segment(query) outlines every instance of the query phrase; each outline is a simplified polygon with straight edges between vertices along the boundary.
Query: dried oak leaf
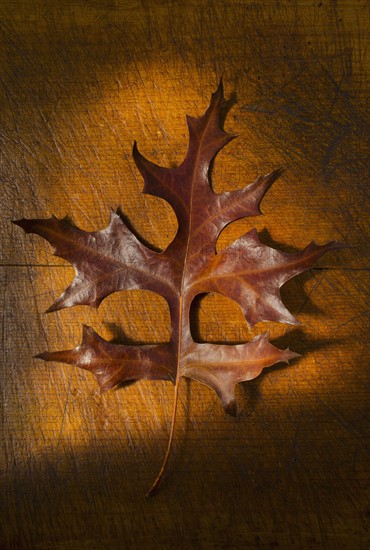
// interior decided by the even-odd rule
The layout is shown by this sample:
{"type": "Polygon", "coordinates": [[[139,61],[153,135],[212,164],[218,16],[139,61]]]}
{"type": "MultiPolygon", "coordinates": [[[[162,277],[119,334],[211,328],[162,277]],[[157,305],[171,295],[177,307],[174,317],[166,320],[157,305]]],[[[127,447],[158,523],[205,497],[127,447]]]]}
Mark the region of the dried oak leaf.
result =
{"type": "Polygon", "coordinates": [[[243,217],[260,215],[259,204],[267,189],[281,175],[279,170],[257,178],[253,183],[240,190],[218,194],[214,193],[209,182],[209,166],[219,150],[235,137],[222,129],[220,120],[226,103],[221,82],[205,113],[199,118],[187,117],[189,144],[185,158],[179,167],[172,169],[160,167],[143,157],[134,143],[133,158],[144,180],[144,192],[165,199],[177,215],[178,229],[175,237],[165,251],[159,253],[148,248],[133,234],[118,214],[112,211],[109,226],[101,231],[87,232],[74,226],[66,219],[24,219],[14,222],[27,232],[40,235],[56,248],[54,254],[69,261],[77,272],[72,283],[48,311],[84,304],[97,307],[105,297],[118,290],[141,289],[153,291],[164,297],[169,305],[171,324],[170,342],[163,345],[116,345],[104,340],[90,327],[84,327],[82,343],[73,350],[41,353],[38,357],[48,361],[61,361],[92,372],[103,392],[124,381],[144,379],[172,381],[175,385],[175,400],[170,439],[162,468],[149,493],[159,485],[168,457],[174,429],[179,381],[184,376],[201,382],[214,390],[228,413],[235,414],[234,388],[237,383],[255,378],[265,368],[280,362],[287,362],[298,355],[288,349],[280,350],[269,342],[267,331],[244,345],[219,345],[194,342],[190,331],[189,314],[193,299],[199,294],[216,292],[235,300],[241,307],[248,323],[253,325],[261,321],[271,321],[294,324],[298,322],[280,300],[280,287],[294,276],[310,268],[324,253],[341,248],[341,243],[333,242],[320,246],[312,242],[301,252],[294,254],[279,251],[261,243],[255,229],[246,233],[220,254],[216,254],[216,241],[222,229],[228,224],[243,217]]]}

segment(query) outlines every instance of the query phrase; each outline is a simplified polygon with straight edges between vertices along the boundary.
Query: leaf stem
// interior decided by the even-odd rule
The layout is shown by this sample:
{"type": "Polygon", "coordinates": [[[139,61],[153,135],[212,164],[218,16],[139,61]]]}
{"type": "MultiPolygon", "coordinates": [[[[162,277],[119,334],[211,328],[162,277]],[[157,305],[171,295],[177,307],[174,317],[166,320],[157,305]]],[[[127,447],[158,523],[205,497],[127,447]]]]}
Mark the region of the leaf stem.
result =
{"type": "Polygon", "coordinates": [[[171,422],[171,429],[169,438],[166,452],[161,468],[155,480],[146,495],[148,498],[154,495],[158,488],[166,467],[169,457],[174,434],[175,425],[177,409],[178,399],[178,393],[180,378],[180,376],[177,376],[175,384],[174,404],[171,422]]]}

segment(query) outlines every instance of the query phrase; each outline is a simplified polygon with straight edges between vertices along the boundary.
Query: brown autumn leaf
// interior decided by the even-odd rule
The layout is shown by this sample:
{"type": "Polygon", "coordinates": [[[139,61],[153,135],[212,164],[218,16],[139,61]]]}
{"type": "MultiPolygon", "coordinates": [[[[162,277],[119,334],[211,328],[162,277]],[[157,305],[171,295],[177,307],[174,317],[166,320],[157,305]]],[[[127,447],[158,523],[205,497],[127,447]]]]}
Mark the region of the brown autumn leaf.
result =
{"type": "Polygon", "coordinates": [[[161,470],[148,494],[152,494],[159,483],[168,459],[174,428],[180,378],[184,376],[201,382],[214,390],[228,413],[235,414],[234,388],[237,383],[255,378],[266,367],[295,358],[299,354],[275,347],[269,341],[267,332],[244,344],[234,345],[219,345],[194,342],[190,331],[189,314],[193,299],[199,294],[217,292],[235,300],[241,307],[248,323],[253,325],[261,321],[271,321],[294,324],[298,322],[281,302],[280,287],[294,276],[312,267],[315,261],[327,252],[341,248],[341,243],[333,242],[320,246],[312,242],[303,251],[294,254],[278,251],[260,242],[254,229],[238,239],[221,254],[216,254],[216,241],[222,229],[228,224],[243,217],[260,215],[259,204],[267,189],[281,175],[279,170],[257,178],[252,184],[240,190],[218,194],[214,193],[209,182],[210,163],[220,149],[235,137],[222,129],[220,119],[226,103],[221,82],[205,113],[199,118],[187,117],[189,132],[189,146],[184,160],[179,167],[172,169],[157,166],[143,157],[134,143],[133,157],[144,180],[144,192],[165,199],[175,211],[178,222],[177,234],[165,251],[159,253],[148,248],[133,234],[119,215],[112,211],[109,226],[103,230],[94,232],[81,231],[66,219],[24,219],[14,222],[28,233],[37,233],[55,247],[54,254],[69,261],[77,272],[72,283],[48,311],[84,304],[97,307],[105,297],[118,290],[141,289],[157,292],[168,301],[171,321],[170,343],[158,345],[117,345],[103,339],[90,327],[84,327],[82,343],[72,350],[42,353],[37,356],[47,361],[64,362],[92,372],[103,392],[124,381],[144,379],[172,381],[175,386],[174,408],[169,443],[161,470]]]}

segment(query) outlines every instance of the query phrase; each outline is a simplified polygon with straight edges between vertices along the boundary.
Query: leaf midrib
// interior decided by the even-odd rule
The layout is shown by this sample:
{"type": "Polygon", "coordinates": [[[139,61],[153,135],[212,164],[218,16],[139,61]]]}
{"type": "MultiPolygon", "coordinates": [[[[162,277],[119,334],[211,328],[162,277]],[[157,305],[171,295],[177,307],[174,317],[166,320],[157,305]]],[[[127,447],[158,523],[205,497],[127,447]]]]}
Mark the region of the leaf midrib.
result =
{"type": "Polygon", "coordinates": [[[177,361],[177,373],[176,384],[180,376],[180,363],[182,344],[183,306],[183,296],[186,290],[188,290],[191,286],[185,289],[184,283],[187,271],[187,263],[190,243],[192,239],[192,226],[193,202],[194,194],[193,192],[195,180],[195,176],[199,162],[200,154],[204,139],[210,123],[215,106],[210,113],[205,127],[203,130],[197,150],[196,157],[194,161],[191,182],[191,186],[189,210],[189,225],[186,246],[184,258],[182,278],[180,288],[179,326],[178,356],[177,361]]]}

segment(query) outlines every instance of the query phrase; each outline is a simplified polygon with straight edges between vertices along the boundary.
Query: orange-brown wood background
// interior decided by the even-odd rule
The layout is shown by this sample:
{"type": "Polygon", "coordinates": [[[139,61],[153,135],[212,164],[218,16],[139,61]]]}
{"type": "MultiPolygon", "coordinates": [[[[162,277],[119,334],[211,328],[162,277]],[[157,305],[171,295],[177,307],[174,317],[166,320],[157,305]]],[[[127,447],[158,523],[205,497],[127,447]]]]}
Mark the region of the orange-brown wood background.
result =
{"type": "MultiPolygon", "coordinates": [[[[2,340],[1,539],[4,548],[77,549],[232,548],[368,549],[368,367],[366,290],[368,286],[367,161],[366,83],[369,9],[365,0],[313,1],[110,1],[36,2],[1,3],[1,264],[0,268],[2,340]],[[91,325],[103,337],[121,342],[163,342],[169,339],[168,310],[163,298],[147,292],[118,292],[104,301],[98,311],[83,306],[47,315],[43,313],[71,280],[74,270],[52,254],[49,244],[12,226],[10,219],[70,215],[82,229],[92,230],[106,226],[110,207],[120,206],[134,228],[148,243],[164,249],[177,229],[172,209],[160,199],[141,195],[142,182],[130,155],[134,138],[147,158],[170,167],[181,161],[187,147],[186,113],[200,116],[223,73],[226,93],[237,98],[224,127],[240,135],[216,159],[212,176],[215,191],[237,189],[281,165],[287,169],[262,202],[263,216],[234,223],[220,236],[219,249],[255,225],[263,241],[286,250],[302,249],[312,238],[321,244],[335,238],[353,247],[324,257],[315,269],[284,285],[283,301],[303,324],[299,328],[268,324],[273,342],[303,354],[289,366],[278,366],[238,388],[239,416],[226,417],[216,396],[200,383],[182,381],[178,424],[169,467],[157,497],[147,500],[144,495],[160,468],[169,432],[174,387],[165,382],[140,382],[101,396],[92,376],[68,366],[33,360],[37,351],[73,348],[80,340],[82,323],[91,325]]],[[[249,331],[237,305],[224,297],[208,296],[202,300],[192,320],[194,337],[201,341],[243,342],[266,329],[261,323],[249,331]]]]}

